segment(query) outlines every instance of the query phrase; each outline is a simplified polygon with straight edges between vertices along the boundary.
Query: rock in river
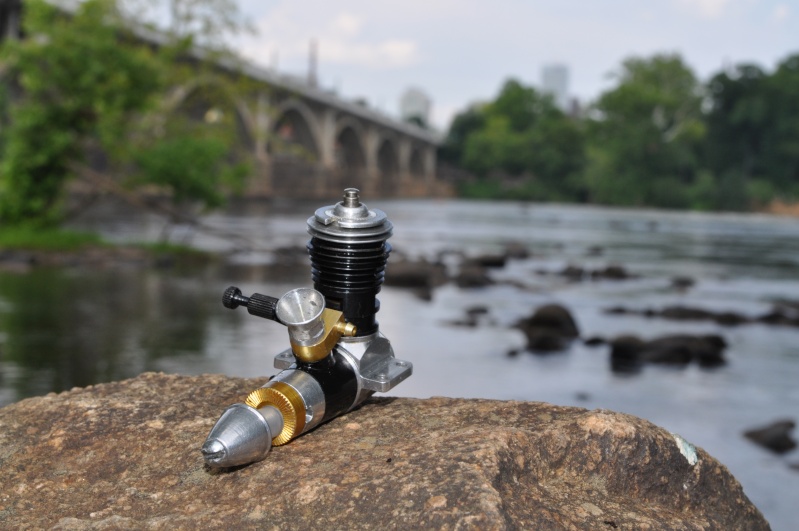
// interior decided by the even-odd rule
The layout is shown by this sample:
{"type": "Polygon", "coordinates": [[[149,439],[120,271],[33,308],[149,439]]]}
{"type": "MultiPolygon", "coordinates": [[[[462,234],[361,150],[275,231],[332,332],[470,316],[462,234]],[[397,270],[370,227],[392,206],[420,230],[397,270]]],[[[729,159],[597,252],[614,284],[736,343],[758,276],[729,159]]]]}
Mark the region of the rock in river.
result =
{"type": "Polygon", "coordinates": [[[515,326],[523,332],[527,339],[527,349],[533,352],[551,352],[563,350],[568,347],[572,340],[580,335],[575,321],[568,309],[558,304],[548,304],[537,308],[531,316],[517,322],[515,326]]]}
{"type": "Polygon", "coordinates": [[[660,337],[646,342],[635,336],[621,336],[614,339],[610,342],[611,346],[610,358],[611,368],[614,372],[634,373],[639,371],[645,363],[681,366],[694,362],[705,368],[717,367],[726,363],[723,353],[727,342],[720,336],[712,334],[695,336],[682,334],[674,334],[660,337]]]}
{"type": "Polygon", "coordinates": [[[779,454],[786,453],[794,449],[797,445],[796,441],[791,438],[791,432],[795,427],[795,422],[792,420],[780,420],[772,423],[766,426],[753,429],[744,432],[745,437],[759,445],[772,451],[779,454]]]}
{"type": "Polygon", "coordinates": [[[593,280],[626,280],[638,278],[637,276],[628,272],[623,266],[611,264],[605,267],[593,270],[587,269],[580,266],[568,265],[556,274],[567,278],[572,281],[577,281],[590,279],[593,280]]]}
{"type": "Polygon", "coordinates": [[[447,273],[445,265],[439,262],[430,262],[424,259],[416,260],[401,259],[391,261],[388,265],[388,271],[385,277],[385,284],[389,286],[411,289],[426,301],[431,298],[433,290],[447,281],[447,273]]]}
{"type": "Polygon", "coordinates": [[[0,526],[4,529],[460,529],[471,530],[542,529],[575,529],[766,530],[770,527],[728,470],[706,452],[646,421],[628,415],[539,403],[452,399],[376,398],[286,445],[274,448],[264,461],[223,473],[206,470],[199,448],[221,411],[264,381],[211,375],[188,377],[148,373],[130,380],[29,399],[0,409],[0,526]]]}
{"type": "Polygon", "coordinates": [[[457,286],[461,288],[482,288],[494,284],[494,282],[488,274],[486,268],[480,265],[471,263],[466,263],[461,266],[459,271],[453,279],[457,286]]]}

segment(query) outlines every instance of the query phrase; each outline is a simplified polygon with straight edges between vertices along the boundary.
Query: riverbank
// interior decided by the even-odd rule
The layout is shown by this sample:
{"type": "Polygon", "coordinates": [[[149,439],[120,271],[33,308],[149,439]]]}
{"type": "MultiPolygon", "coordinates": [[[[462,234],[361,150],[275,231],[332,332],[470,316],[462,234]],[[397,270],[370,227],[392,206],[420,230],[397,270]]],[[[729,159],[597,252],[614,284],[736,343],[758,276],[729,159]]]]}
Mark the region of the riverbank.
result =
{"type": "Polygon", "coordinates": [[[76,267],[98,269],[116,266],[150,266],[161,267],[174,265],[178,263],[189,265],[201,265],[212,261],[216,258],[215,254],[182,245],[152,242],[133,244],[116,244],[108,242],[98,233],[67,230],[54,228],[36,229],[28,227],[14,228],[3,227],[0,231],[0,271],[15,272],[27,272],[36,267],[76,267]]]}
{"type": "Polygon", "coordinates": [[[767,213],[781,216],[785,216],[799,218],[799,202],[791,203],[775,200],[770,203],[766,210],[767,213]]]}

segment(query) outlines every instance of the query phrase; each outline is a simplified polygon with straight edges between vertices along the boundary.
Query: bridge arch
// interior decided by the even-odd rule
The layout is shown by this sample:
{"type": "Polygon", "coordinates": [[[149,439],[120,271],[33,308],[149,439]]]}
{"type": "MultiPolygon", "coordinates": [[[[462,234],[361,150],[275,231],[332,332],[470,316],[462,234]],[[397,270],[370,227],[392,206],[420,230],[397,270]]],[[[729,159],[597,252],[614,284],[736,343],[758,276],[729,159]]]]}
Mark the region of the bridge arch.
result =
{"type": "Polygon", "coordinates": [[[380,175],[384,177],[394,177],[398,175],[400,168],[400,166],[397,147],[393,141],[389,139],[383,139],[379,145],[377,153],[377,164],[380,175]]]}
{"type": "Polygon", "coordinates": [[[274,136],[270,150],[273,155],[287,155],[291,157],[304,158],[314,162],[320,160],[321,154],[320,144],[319,125],[317,120],[310,108],[299,100],[292,98],[279,105],[276,110],[276,118],[272,129],[274,136]]]}
{"type": "Polygon", "coordinates": [[[251,154],[254,150],[256,139],[255,117],[250,111],[245,100],[233,91],[229,85],[213,77],[199,77],[174,89],[168,98],[166,104],[167,111],[172,115],[181,114],[193,122],[204,123],[212,126],[217,123],[233,121],[237,137],[237,146],[246,147],[251,154]]]}
{"type": "Polygon", "coordinates": [[[338,123],[335,141],[335,154],[336,166],[338,170],[363,171],[367,168],[367,160],[366,151],[364,145],[364,133],[360,124],[356,121],[351,119],[345,118],[338,123]]]}
{"type": "Polygon", "coordinates": [[[408,171],[413,178],[422,178],[424,175],[424,163],[422,150],[418,146],[414,146],[411,150],[408,162],[408,171]]]}

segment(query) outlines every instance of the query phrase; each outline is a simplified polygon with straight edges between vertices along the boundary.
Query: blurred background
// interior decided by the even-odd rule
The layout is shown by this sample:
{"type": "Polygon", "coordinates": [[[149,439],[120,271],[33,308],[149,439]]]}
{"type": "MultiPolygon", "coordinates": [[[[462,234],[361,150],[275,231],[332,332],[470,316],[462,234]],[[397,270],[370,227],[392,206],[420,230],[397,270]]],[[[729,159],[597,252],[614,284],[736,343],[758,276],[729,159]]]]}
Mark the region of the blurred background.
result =
{"type": "Polygon", "coordinates": [[[273,356],[288,345],[283,327],[222,308],[220,295],[228,285],[273,296],[311,283],[304,222],[321,206],[336,203],[345,187],[358,187],[364,202],[387,213],[395,228],[378,320],[399,357],[414,362],[414,375],[391,394],[529,400],[630,412],[680,434],[726,464],[775,529],[791,529],[798,515],[799,461],[793,430],[799,411],[799,6],[792,2],[757,0],[683,0],[583,2],[298,2],[239,0],[10,0],[0,3],[0,388],[0,406],[33,396],[131,377],[145,371],[270,376],[273,356]]]}

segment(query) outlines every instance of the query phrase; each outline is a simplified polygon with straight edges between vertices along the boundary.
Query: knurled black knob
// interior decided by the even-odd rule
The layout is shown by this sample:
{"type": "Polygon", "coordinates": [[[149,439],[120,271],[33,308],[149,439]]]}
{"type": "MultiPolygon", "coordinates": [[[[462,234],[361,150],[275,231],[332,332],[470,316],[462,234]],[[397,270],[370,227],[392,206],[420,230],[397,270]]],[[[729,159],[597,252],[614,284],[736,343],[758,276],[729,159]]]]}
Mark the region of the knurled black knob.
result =
{"type": "Polygon", "coordinates": [[[277,304],[279,299],[273,297],[255,293],[249,299],[249,303],[247,307],[249,313],[253,315],[276,321],[277,321],[276,310],[277,304]]]}
{"type": "Polygon", "coordinates": [[[277,321],[276,308],[278,302],[277,298],[256,293],[249,297],[242,295],[241,290],[233,285],[225,290],[222,300],[224,306],[230,309],[234,309],[240,306],[245,306],[250,314],[272,320],[277,321]]]}
{"type": "Polygon", "coordinates": [[[249,302],[248,298],[243,296],[239,288],[231,286],[225,290],[222,300],[223,304],[226,308],[233,309],[237,308],[240,304],[246,307],[249,302]]]}

